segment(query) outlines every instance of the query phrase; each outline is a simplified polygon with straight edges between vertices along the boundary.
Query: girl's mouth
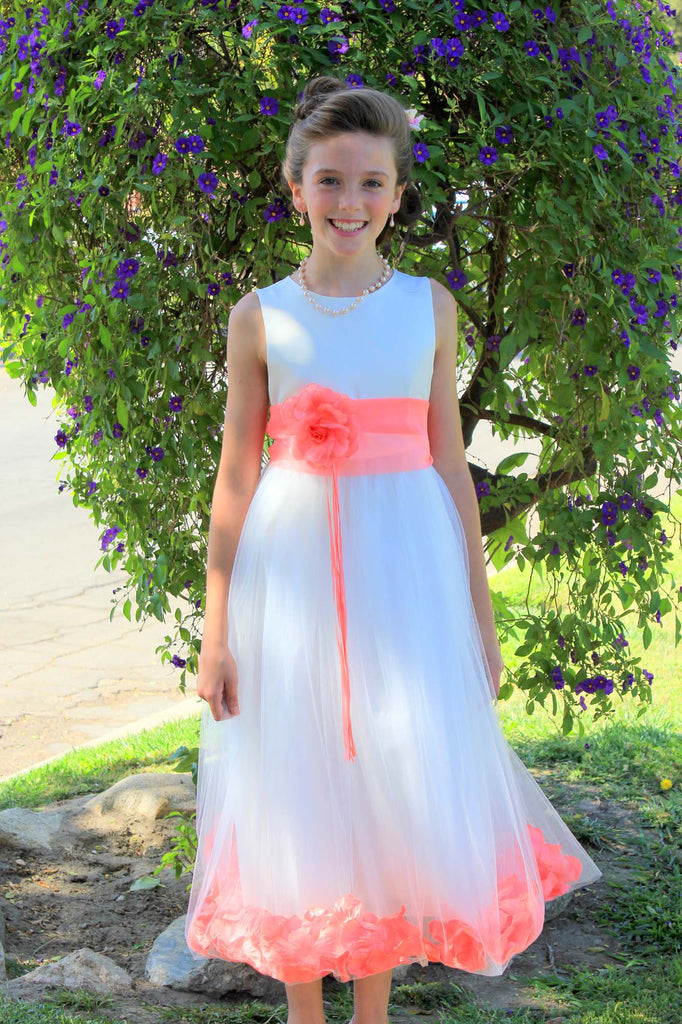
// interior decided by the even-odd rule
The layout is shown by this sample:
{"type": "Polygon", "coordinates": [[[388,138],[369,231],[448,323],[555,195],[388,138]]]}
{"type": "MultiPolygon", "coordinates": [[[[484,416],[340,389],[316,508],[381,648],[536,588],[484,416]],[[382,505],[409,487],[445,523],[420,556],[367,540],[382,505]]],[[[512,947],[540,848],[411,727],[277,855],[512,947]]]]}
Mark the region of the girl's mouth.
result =
{"type": "Polygon", "coordinates": [[[337,223],[345,223],[347,227],[337,227],[333,220],[329,218],[329,222],[336,233],[344,235],[356,235],[362,232],[367,225],[368,222],[362,222],[358,221],[352,222],[345,222],[337,221],[337,223]]]}

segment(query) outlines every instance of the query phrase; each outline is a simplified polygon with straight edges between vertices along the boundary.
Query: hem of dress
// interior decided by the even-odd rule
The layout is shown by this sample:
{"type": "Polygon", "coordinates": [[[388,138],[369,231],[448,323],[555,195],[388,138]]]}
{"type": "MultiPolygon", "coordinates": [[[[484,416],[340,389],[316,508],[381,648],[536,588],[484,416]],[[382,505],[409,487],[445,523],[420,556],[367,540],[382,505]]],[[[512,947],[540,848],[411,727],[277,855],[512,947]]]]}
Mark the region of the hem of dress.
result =
{"type": "Polygon", "coordinates": [[[546,906],[553,900],[596,881],[602,874],[595,864],[583,865],[579,859],[546,840],[541,829],[527,823],[538,875],[534,882],[513,870],[498,880],[497,892],[476,923],[457,917],[422,919],[419,926],[407,917],[404,904],[395,913],[379,917],[365,910],[362,899],[349,892],[330,905],[311,907],[302,914],[282,915],[242,902],[236,845],[232,849],[225,889],[213,879],[213,893],[206,893],[191,907],[186,921],[185,936],[189,950],[202,957],[247,964],[260,973],[289,984],[309,982],[332,973],[341,983],[382,972],[403,963],[438,963],[473,974],[500,976],[515,956],[524,951],[541,935],[546,919],[546,906]]]}

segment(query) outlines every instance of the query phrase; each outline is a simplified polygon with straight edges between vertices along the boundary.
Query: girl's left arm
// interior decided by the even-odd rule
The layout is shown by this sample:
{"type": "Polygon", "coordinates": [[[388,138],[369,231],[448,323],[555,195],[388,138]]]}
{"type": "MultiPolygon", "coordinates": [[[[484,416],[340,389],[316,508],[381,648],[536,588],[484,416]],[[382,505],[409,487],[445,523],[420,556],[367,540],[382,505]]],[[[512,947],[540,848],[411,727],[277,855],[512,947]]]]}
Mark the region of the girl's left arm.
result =
{"type": "Polygon", "coordinates": [[[468,466],[462,432],[456,385],[457,345],[457,305],[450,291],[437,281],[431,279],[436,327],[436,347],[428,419],[428,432],[434,467],[443,479],[457,507],[467,540],[471,594],[490,669],[497,692],[503,664],[496,630],[485,561],[480,514],[474,483],[468,466]]]}

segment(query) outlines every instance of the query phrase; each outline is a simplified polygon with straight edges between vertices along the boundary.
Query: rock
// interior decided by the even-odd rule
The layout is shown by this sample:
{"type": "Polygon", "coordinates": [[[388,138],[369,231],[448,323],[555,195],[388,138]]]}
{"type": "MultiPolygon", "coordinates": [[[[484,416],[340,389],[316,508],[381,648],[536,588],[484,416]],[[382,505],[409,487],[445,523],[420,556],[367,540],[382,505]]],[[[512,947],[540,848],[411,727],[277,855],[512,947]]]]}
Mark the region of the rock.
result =
{"type": "Polygon", "coordinates": [[[32,996],[42,989],[63,988],[74,990],[85,990],[99,995],[122,994],[129,993],[132,982],[131,975],[110,959],[86,947],[69,954],[55,963],[45,964],[29,973],[11,981],[6,986],[7,994],[11,996],[32,996]]]}
{"type": "Polygon", "coordinates": [[[245,993],[268,1000],[280,1001],[285,993],[283,983],[257,971],[248,964],[197,957],[187,946],[184,935],[186,915],[174,920],[157,938],[146,960],[145,976],[153,985],[184,991],[196,991],[218,998],[230,992],[245,993]]]}
{"type": "Polygon", "coordinates": [[[5,957],[6,930],[4,917],[0,911],[0,981],[4,980],[6,975],[5,957]]]}
{"type": "Polygon", "coordinates": [[[190,774],[170,773],[152,773],[148,772],[130,776],[121,780],[102,793],[88,800],[83,807],[83,813],[127,822],[136,821],[155,821],[165,816],[171,811],[192,812],[196,805],[196,792],[190,774]]]}
{"type": "Polygon", "coordinates": [[[62,812],[36,812],[22,808],[10,808],[0,812],[0,845],[4,844],[23,851],[40,854],[51,851],[62,824],[63,816],[62,812]]]}
{"type": "Polygon", "coordinates": [[[569,891],[545,903],[545,922],[552,920],[564,912],[567,907],[572,900],[573,896],[573,892],[569,891]]]}

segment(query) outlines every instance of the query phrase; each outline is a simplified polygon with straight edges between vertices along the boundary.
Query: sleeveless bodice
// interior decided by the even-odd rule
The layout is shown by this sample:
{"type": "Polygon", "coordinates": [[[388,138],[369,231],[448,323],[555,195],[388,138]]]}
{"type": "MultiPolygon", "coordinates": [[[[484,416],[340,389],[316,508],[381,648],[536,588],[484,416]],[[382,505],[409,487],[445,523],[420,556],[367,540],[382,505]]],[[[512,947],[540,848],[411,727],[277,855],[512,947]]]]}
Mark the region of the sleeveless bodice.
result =
{"type": "MultiPolygon", "coordinates": [[[[392,276],[384,286],[366,296],[354,310],[336,317],[319,311],[306,299],[300,286],[289,277],[257,290],[265,326],[269,399],[272,405],[282,402],[311,381],[342,392],[353,398],[404,397],[429,399],[435,351],[435,319],[429,278],[408,275],[394,269],[392,276]]],[[[331,297],[313,294],[320,303],[330,308],[343,308],[352,302],[352,297],[331,297]]]]}

